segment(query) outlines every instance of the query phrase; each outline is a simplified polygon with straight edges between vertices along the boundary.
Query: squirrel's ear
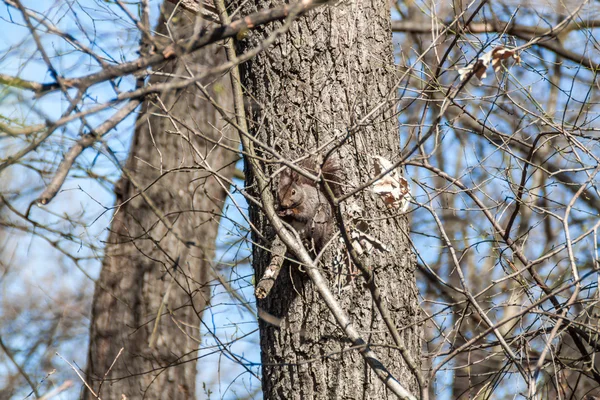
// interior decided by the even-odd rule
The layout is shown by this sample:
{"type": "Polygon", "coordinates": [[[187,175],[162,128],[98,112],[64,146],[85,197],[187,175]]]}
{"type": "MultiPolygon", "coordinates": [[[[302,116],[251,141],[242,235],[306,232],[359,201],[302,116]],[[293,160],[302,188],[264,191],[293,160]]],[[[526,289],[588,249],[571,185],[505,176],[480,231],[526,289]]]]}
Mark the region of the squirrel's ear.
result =
{"type": "Polygon", "coordinates": [[[280,185],[287,185],[291,183],[293,179],[292,170],[288,167],[284,167],[284,168],[279,175],[279,179],[280,185]]]}

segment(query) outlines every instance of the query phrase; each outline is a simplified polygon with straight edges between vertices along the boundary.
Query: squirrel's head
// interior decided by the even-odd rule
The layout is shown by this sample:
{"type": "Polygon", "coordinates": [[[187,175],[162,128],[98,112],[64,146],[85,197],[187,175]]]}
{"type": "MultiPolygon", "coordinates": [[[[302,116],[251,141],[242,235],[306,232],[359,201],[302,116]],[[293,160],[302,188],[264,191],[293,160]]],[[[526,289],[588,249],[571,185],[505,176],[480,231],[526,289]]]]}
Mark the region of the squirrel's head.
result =
{"type": "Polygon", "coordinates": [[[284,210],[294,208],[301,204],[304,200],[304,191],[298,183],[298,176],[295,172],[288,168],[286,168],[281,174],[278,188],[279,208],[284,210]]]}
{"type": "Polygon", "coordinates": [[[301,186],[294,182],[291,182],[287,185],[283,186],[279,192],[279,203],[281,209],[289,209],[294,208],[300,205],[304,200],[305,193],[301,186]]]}

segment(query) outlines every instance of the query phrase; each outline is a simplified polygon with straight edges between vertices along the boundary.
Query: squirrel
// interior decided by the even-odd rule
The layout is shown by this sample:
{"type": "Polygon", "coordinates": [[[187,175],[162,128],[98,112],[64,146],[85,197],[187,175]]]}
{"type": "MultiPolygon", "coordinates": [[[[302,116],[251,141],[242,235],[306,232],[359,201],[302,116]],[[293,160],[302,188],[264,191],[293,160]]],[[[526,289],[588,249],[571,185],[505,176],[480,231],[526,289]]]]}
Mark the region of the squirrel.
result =
{"type": "MultiPolygon", "coordinates": [[[[318,183],[287,167],[281,174],[278,187],[279,210],[278,215],[296,229],[303,240],[310,242],[317,253],[323,249],[333,234],[333,209],[318,183]]],[[[303,161],[298,165],[314,175],[321,176],[328,184],[336,197],[341,196],[340,171],[339,158],[331,156],[320,166],[315,157],[303,161]]]]}

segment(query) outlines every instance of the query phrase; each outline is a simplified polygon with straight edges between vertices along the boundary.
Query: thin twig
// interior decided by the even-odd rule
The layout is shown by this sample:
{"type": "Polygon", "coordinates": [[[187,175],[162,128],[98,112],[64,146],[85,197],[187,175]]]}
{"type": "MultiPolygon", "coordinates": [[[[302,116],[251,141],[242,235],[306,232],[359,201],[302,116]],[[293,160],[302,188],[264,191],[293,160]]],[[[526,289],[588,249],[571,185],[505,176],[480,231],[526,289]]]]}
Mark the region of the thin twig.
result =
{"type": "Polygon", "coordinates": [[[68,150],[58,167],[54,177],[36,201],[40,205],[46,205],[54,198],[62,186],[69,172],[78,156],[87,148],[91,146],[133,112],[141,103],[142,99],[134,99],[129,102],[112,116],[103,123],[92,133],[84,135],[68,150]]]}
{"type": "Polygon", "coordinates": [[[117,355],[115,357],[113,361],[108,369],[105,373],[102,379],[99,384],[98,391],[99,395],[101,392],[102,386],[109,374],[113,367],[116,363],[118,359],[124,350],[124,347],[122,347],[119,351],[117,355]]]}
{"type": "Polygon", "coordinates": [[[57,352],[55,354],[68,364],[71,368],[77,375],[83,383],[93,396],[99,400],[101,400],[101,398],[97,395],[79,372],[77,368],[76,368],[69,362],[57,352]]]}
{"type": "Polygon", "coordinates": [[[29,376],[21,366],[16,360],[8,347],[4,343],[0,335],[0,346],[6,355],[13,364],[18,369],[19,373],[26,381],[32,390],[36,397],[40,397],[37,387],[29,376]]]}

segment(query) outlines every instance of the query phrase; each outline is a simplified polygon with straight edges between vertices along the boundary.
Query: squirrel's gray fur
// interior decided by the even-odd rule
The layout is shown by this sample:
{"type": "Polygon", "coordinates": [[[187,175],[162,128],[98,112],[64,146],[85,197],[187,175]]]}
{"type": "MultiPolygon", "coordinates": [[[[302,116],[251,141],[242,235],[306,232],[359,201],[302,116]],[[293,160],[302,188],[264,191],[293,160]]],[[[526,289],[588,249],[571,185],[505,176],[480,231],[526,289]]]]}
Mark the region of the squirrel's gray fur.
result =
{"type": "MultiPolygon", "coordinates": [[[[318,183],[307,178],[287,167],[281,174],[278,187],[279,210],[278,215],[297,230],[303,240],[307,241],[317,253],[322,249],[333,234],[334,220],[331,206],[318,183]]],[[[335,196],[339,196],[341,192],[340,177],[340,166],[337,157],[329,157],[321,167],[313,157],[301,162],[299,166],[314,175],[321,176],[329,185],[335,196]]]]}

